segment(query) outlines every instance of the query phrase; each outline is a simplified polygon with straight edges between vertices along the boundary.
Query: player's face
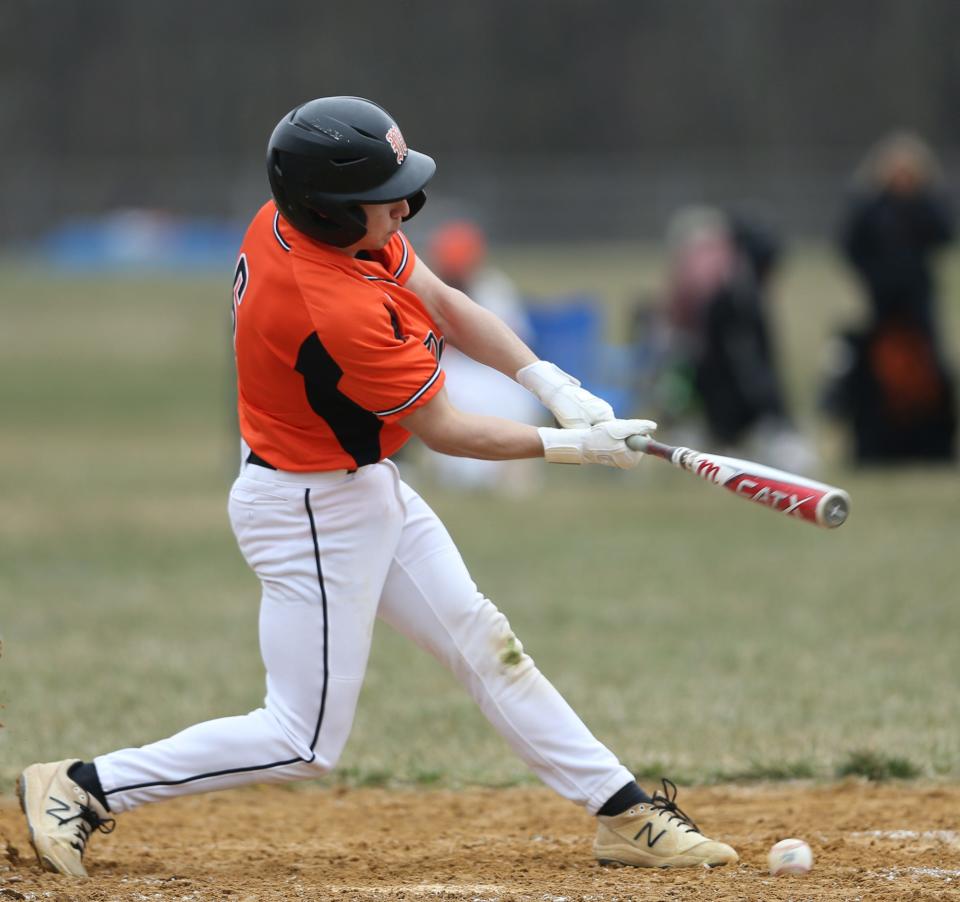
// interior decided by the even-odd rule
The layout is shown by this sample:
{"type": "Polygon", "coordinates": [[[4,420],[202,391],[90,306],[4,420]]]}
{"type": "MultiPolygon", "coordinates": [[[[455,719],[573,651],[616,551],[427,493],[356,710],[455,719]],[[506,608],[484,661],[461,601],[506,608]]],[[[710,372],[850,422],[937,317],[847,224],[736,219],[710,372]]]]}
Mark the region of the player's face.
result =
{"type": "Polygon", "coordinates": [[[367,250],[375,250],[383,248],[394,234],[400,229],[403,218],[409,214],[410,210],[408,202],[404,199],[399,201],[383,204],[362,204],[361,207],[366,215],[367,233],[358,245],[358,249],[367,250]]]}

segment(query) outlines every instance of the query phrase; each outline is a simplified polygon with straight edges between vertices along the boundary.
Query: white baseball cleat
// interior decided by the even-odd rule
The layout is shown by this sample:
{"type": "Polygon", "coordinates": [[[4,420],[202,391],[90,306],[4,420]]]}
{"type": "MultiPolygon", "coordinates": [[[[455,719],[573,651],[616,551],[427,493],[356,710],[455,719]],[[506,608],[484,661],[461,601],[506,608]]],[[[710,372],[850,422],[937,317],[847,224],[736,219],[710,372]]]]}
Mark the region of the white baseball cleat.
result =
{"type": "Polygon", "coordinates": [[[594,845],[594,855],[602,865],[668,868],[702,866],[713,867],[736,863],[739,859],[737,852],[730,846],[702,835],[696,825],[675,803],[677,788],[671,781],[663,779],[664,791],[656,790],[651,802],[635,805],[625,812],[614,816],[598,816],[598,830],[594,845]]]}
{"type": "Polygon", "coordinates": [[[68,770],[79,759],[69,759],[58,762],[31,765],[25,769],[18,780],[17,791],[29,828],[31,841],[41,866],[48,870],[76,877],[88,877],[82,860],[87,842],[94,828],[104,833],[112,832],[115,823],[101,803],[68,776],[68,770]]]}

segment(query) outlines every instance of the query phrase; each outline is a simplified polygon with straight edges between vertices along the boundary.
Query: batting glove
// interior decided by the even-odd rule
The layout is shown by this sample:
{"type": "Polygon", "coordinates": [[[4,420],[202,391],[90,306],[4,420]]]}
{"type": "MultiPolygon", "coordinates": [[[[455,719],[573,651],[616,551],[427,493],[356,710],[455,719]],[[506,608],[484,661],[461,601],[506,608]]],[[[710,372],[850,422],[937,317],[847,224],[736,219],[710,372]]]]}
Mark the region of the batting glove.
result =
{"type": "Polygon", "coordinates": [[[543,405],[551,411],[563,428],[583,428],[614,419],[615,415],[610,404],[582,388],[579,381],[548,361],[539,360],[520,369],[516,376],[517,381],[535,395],[543,405]]]}
{"type": "Polygon", "coordinates": [[[632,419],[613,419],[588,428],[573,429],[539,428],[538,432],[544,447],[544,456],[548,462],[573,464],[590,463],[626,469],[635,468],[643,457],[643,452],[630,449],[625,440],[630,436],[639,434],[648,435],[656,429],[656,423],[650,420],[632,419]]]}

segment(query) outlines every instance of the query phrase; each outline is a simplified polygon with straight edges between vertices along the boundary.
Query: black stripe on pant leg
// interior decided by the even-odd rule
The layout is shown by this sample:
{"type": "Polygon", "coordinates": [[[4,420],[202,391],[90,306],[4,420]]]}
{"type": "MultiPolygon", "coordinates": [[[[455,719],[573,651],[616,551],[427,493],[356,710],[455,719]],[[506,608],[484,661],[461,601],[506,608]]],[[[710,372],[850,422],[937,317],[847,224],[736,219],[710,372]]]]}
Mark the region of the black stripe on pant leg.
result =
{"type": "Polygon", "coordinates": [[[292,759],[261,765],[239,767],[206,773],[185,778],[178,780],[152,781],[138,784],[134,784],[104,791],[105,796],[109,796],[116,793],[157,786],[171,786],[180,785],[199,780],[238,773],[250,772],[269,769],[276,767],[287,766],[292,764],[303,763],[306,759],[298,757],[292,759]]]}
{"type": "Polygon", "coordinates": [[[105,790],[105,795],[109,796],[116,793],[151,787],[181,785],[198,780],[237,773],[251,772],[285,766],[303,762],[310,763],[316,758],[315,749],[323,719],[329,677],[328,666],[328,631],[327,600],[314,517],[310,503],[310,488],[305,490],[304,501],[310,524],[318,582],[320,589],[323,617],[323,668],[324,674],[320,708],[314,734],[310,746],[313,753],[309,759],[300,757],[268,764],[247,766],[206,773],[177,780],[147,782],[105,790]]]}
{"type": "Polygon", "coordinates": [[[324,714],[329,675],[328,664],[328,623],[327,600],[314,517],[310,503],[310,490],[308,487],[305,491],[304,502],[309,518],[313,543],[317,575],[321,596],[323,615],[323,687],[321,697],[320,709],[311,747],[314,752],[310,760],[315,759],[315,748],[318,738],[324,714]]]}

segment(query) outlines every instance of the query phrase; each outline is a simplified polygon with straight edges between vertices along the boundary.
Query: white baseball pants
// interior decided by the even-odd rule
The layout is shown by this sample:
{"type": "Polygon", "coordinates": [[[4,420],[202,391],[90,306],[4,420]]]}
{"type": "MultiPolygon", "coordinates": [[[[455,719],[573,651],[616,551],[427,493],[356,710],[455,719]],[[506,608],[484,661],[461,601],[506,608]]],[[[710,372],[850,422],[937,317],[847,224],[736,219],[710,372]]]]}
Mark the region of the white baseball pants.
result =
{"type": "Polygon", "coordinates": [[[120,813],[146,802],[256,782],[278,782],[319,776],[334,768],[349,735],[367,663],[375,618],[380,617],[448,667],[474,698],[489,721],[527,765],[551,788],[593,813],[633,776],[591,733],[521,648],[505,617],[477,589],[446,529],[424,501],[400,479],[393,462],[383,461],[356,471],[297,474],[246,464],[231,491],[228,511],[241,551],[261,582],[260,643],[267,674],[265,706],[248,714],[200,723],[162,741],[97,757],[94,762],[112,811],[120,813]]]}

